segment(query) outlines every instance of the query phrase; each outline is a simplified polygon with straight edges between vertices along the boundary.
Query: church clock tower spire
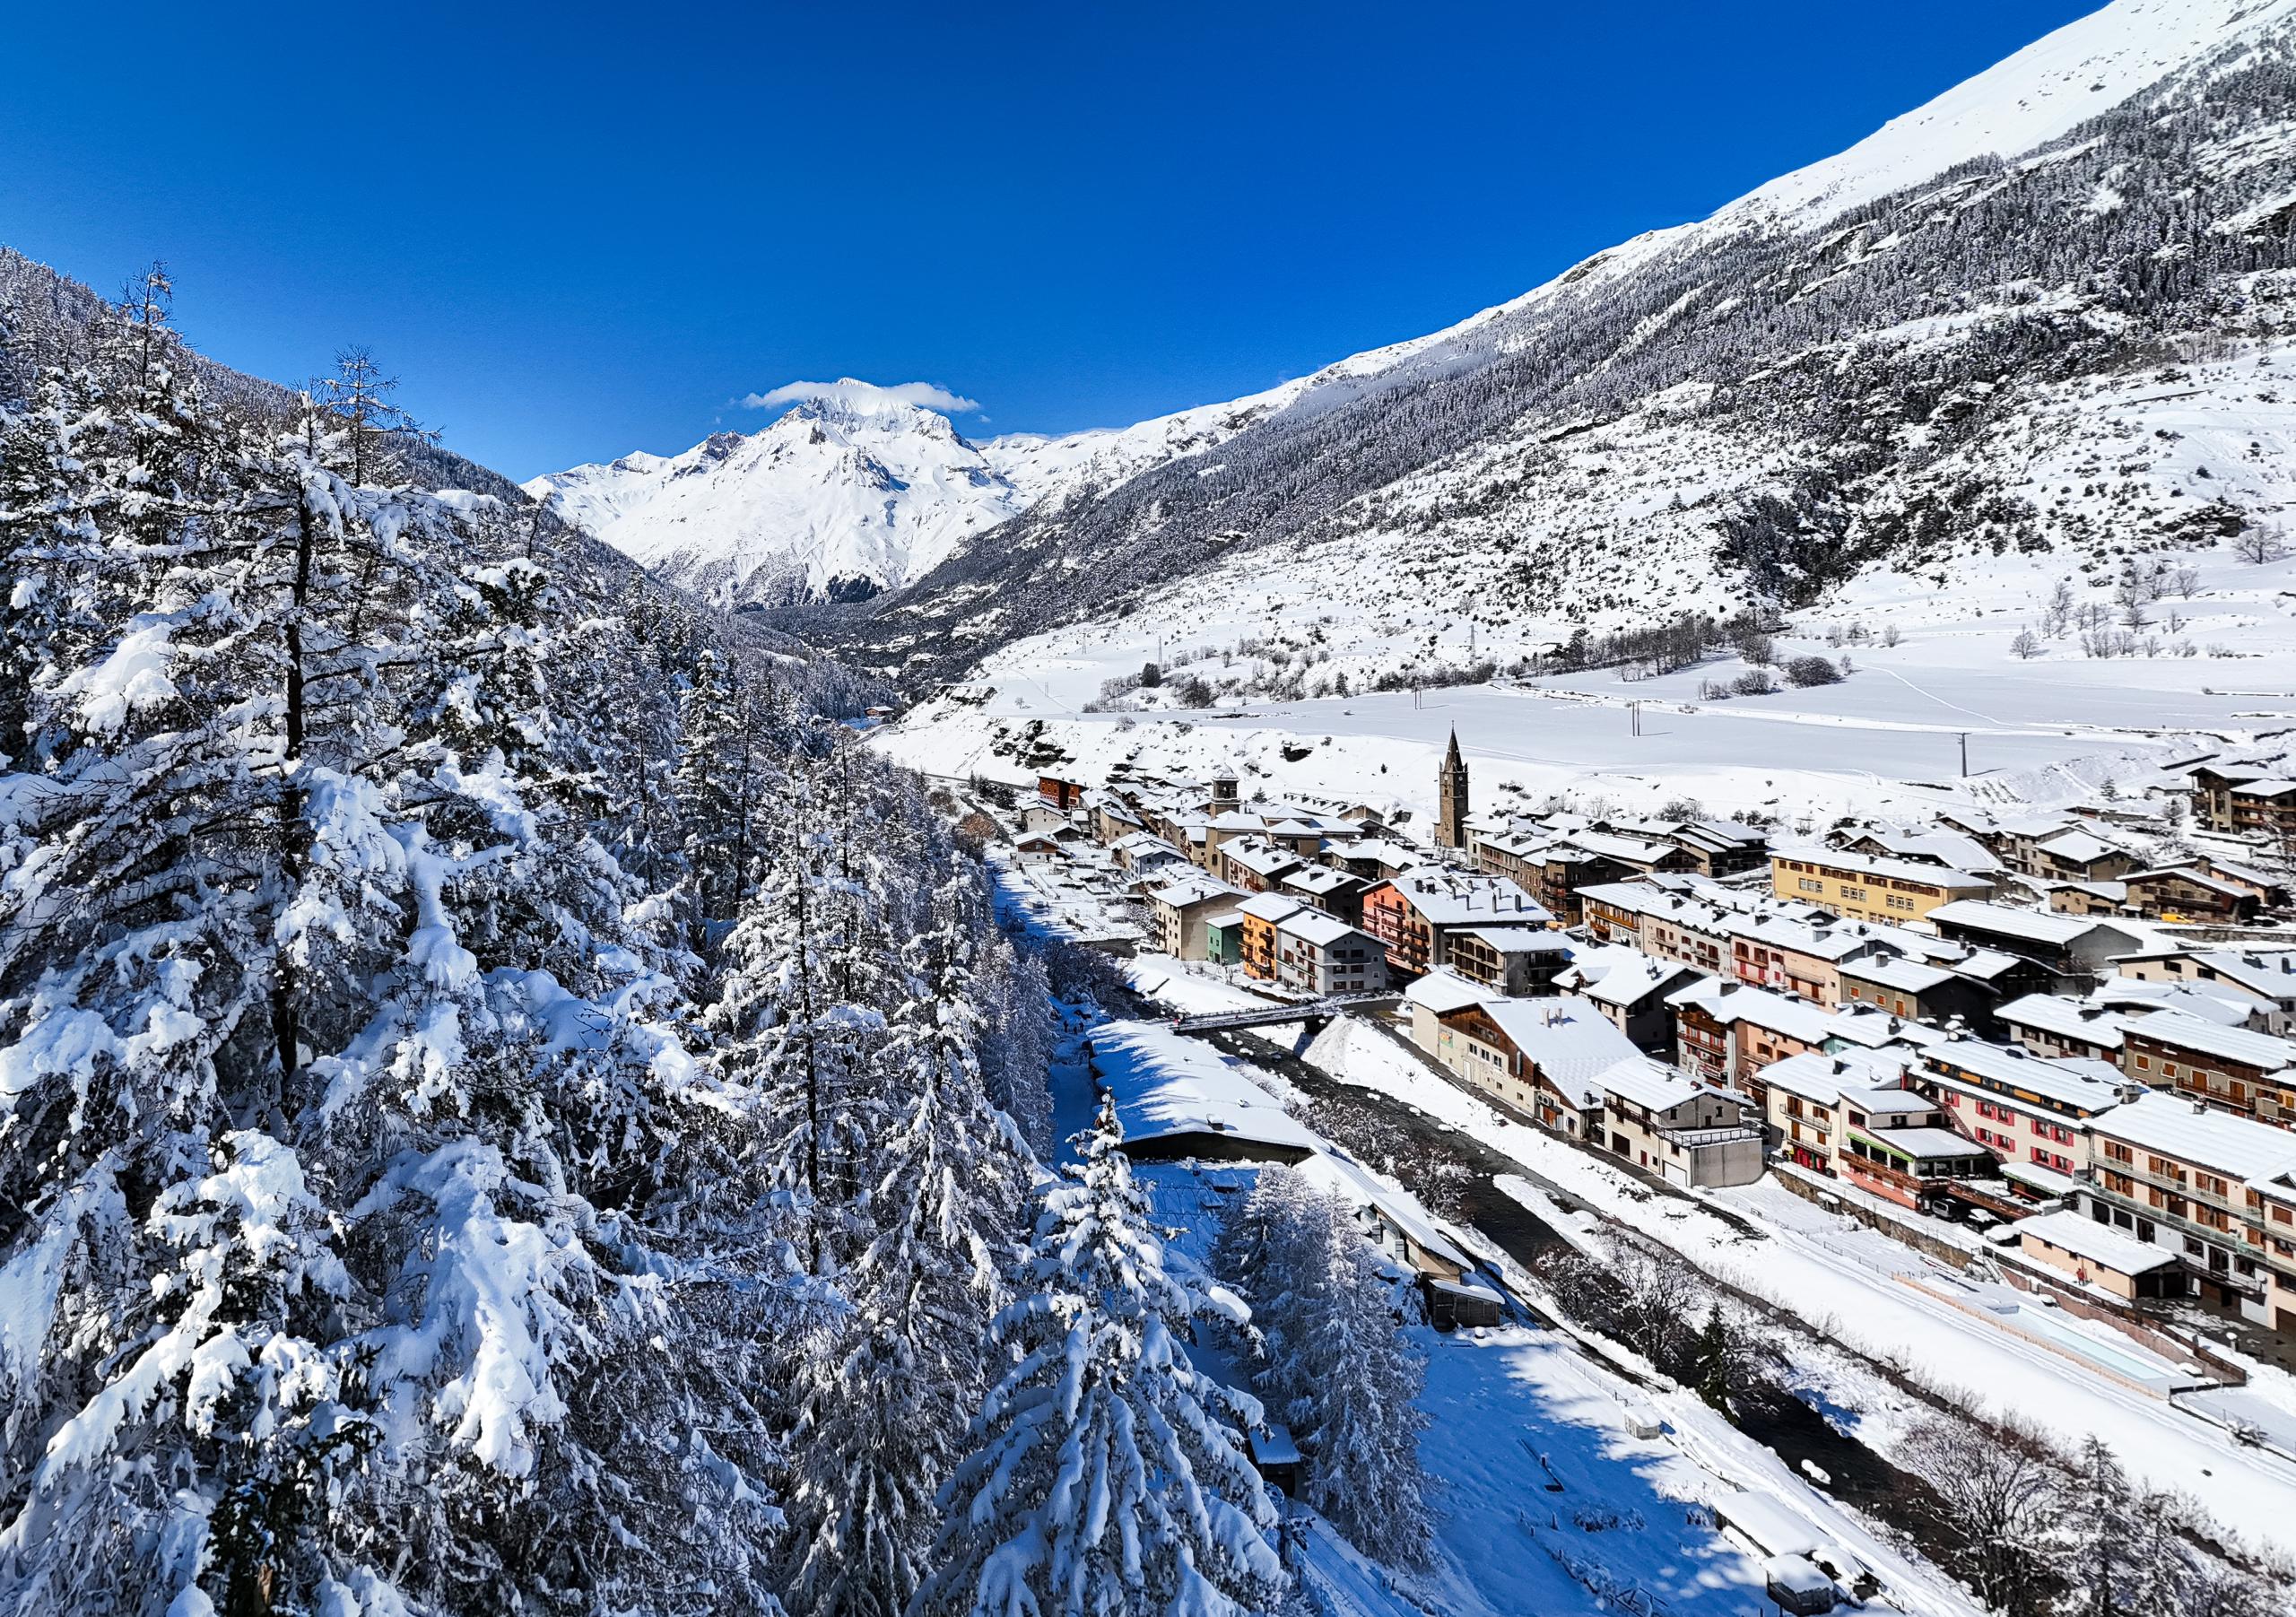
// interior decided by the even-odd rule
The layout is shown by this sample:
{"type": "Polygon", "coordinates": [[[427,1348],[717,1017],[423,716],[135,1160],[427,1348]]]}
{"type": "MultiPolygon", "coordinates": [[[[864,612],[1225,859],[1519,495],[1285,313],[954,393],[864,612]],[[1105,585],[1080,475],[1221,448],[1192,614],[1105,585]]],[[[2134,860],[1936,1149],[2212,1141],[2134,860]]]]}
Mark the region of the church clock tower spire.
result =
{"type": "Polygon", "coordinates": [[[1469,804],[1469,776],[1454,728],[1441,765],[1439,780],[1439,809],[1437,840],[1440,847],[1463,849],[1466,847],[1466,819],[1469,804]]]}

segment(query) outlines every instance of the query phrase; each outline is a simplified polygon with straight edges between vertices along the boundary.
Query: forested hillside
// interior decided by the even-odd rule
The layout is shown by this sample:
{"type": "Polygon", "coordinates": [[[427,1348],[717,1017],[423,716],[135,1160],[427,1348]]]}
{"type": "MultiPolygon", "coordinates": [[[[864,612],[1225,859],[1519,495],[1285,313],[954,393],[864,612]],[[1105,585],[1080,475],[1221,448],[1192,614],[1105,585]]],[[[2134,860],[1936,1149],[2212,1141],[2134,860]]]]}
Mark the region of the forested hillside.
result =
{"type": "Polygon", "coordinates": [[[941,1526],[935,1493],[962,1454],[986,1386],[990,1319],[1012,1300],[1047,1135],[1054,995],[1090,992],[1091,963],[996,931],[978,867],[907,775],[874,761],[841,720],[866,688],[704,613],[421,439],[361,355],[307,395],[252,383],[197,360],[170,326],[170,287],[156,269],[112,306],[13,259],[0,384],[0,1609],[16,1613],[895,1613],[926,1570],[941,1526]]]}

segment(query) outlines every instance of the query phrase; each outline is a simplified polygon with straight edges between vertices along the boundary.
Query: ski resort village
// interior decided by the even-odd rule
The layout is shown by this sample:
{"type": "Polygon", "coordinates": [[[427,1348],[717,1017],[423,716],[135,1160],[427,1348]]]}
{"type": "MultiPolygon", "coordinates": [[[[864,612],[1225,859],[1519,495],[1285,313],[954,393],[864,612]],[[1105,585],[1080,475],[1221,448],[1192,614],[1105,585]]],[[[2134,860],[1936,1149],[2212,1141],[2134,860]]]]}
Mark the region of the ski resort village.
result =
{"type": "Polygon", "coordinates": [[[1733,6],[718,7],[638,21],[578,6],[301,8],[287,30],[131,1],[12,15],[0,256],[0,1617],[2296,1617],[2296,0],[1778,0],[1733,6]]]}

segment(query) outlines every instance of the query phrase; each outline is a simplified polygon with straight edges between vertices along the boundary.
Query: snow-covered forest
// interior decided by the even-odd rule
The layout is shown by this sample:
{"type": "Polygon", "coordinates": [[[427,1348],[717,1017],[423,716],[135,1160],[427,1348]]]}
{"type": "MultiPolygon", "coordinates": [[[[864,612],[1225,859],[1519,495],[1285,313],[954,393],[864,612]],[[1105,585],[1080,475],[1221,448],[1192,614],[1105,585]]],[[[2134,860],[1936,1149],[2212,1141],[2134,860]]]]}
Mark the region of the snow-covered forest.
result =
{"type": "Polygon", "coordinates": [[[432,487],[445,465],[362,352],[300,393],[236,385],[178,337],[158,267],[114,304],[16,306],[0,432],[0,1609],[19,1613],[900,1613],[929,1578],[932,1610],[1274,1610],[1287,1583],[1235,1422],[1257,1412],[1192,1370],[1179,1346],[1202,1286],[1170,1277],[1105,1126],[1068,1179],[1053,1174],[1047,1068],[1060,1015],[1107,975],[1070,946],[998,933],[978,866],[913,778],[865,752],[847,722],[867,687],[687,602],[514,495],[432,487]]]}

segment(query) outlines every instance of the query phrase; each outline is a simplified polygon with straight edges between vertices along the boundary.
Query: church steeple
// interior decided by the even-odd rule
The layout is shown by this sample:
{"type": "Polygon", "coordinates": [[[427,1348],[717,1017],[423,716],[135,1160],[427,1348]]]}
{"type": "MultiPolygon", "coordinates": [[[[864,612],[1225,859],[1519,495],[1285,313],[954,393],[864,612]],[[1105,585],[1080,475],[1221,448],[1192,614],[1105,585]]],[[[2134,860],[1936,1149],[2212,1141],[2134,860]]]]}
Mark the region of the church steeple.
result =
{"type": "Polygon", "coordinates": [[[1465,822],[1469,810],[1469,777],[1454,727],[1451,732],[1439,778],[1439,808],[1437,841],[1443,848],[1464,849],[1467,844],[1465,822]]]}

